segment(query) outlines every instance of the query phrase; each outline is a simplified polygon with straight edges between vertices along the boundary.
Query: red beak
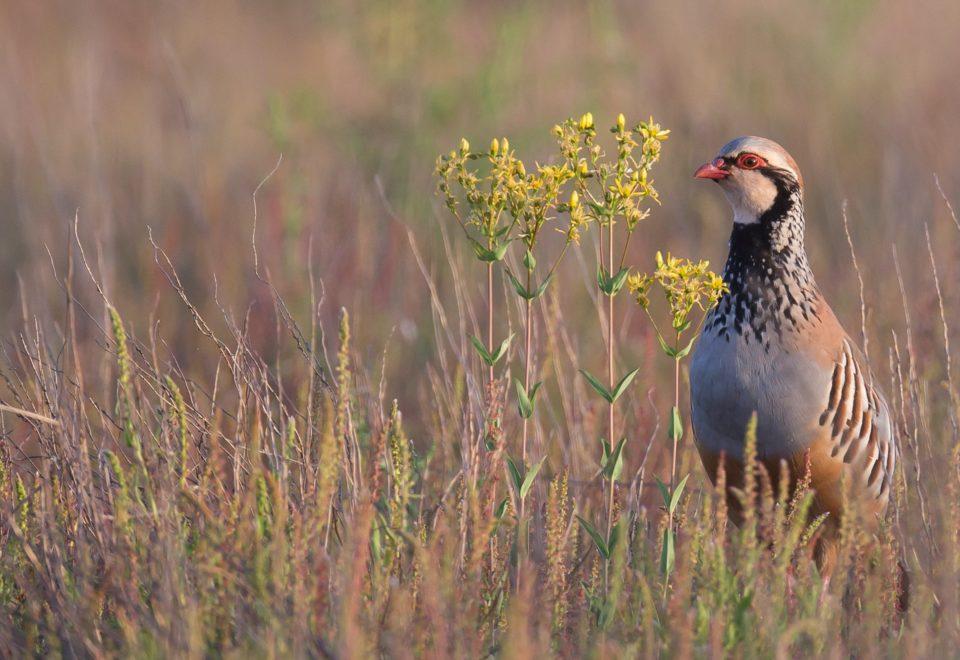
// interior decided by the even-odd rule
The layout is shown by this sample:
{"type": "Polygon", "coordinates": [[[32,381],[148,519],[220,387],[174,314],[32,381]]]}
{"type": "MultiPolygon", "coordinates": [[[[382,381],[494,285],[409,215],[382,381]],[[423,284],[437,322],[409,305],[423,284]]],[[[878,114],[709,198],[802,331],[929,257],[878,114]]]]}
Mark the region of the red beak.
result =
{"type": "Polygon", "coordinates": [[[695,178],[719,180],[726,178],[730,174],[729,170],[723,169],[724,161],[718,158],[715,161],[706,163],[699,167],[694,174],[695,178]]]}

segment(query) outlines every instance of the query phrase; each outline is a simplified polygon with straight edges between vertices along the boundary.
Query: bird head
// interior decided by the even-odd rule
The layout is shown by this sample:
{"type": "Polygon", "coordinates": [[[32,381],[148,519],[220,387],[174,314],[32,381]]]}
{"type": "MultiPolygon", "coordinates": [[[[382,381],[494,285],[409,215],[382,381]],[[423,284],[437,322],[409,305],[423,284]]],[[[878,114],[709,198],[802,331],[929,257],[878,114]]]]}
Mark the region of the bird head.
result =
{"type": "Polygon", "coordinates": [[[693,175],[697,178],[714,180],[719,184],[734,211],[734,222],[742,224],[752,224],[760,222],[764,215],[772,210],[778,199],[788,199],[794,193],[799,195],[803,185],[802,177],[795,161],[783,147],[769,139],[753,136],[746,136],[732,140],[721,148],[713,160],[700,166],[693,175]]]}

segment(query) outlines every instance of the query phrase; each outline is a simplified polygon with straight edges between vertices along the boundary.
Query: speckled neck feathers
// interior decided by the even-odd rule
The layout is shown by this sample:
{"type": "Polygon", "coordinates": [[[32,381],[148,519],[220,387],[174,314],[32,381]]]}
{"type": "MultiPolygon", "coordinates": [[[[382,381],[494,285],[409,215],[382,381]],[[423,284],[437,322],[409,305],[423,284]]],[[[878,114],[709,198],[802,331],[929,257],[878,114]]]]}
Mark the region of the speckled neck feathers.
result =
{"type": "Polygon", "coordinates": [[[805,325],[819,321],[821,295],[809,266],[804,245],[804,221],[802,193],[796,183],[788,179],[776,177],[778,193],[772,207],[760,216],[759,222],[748,224],[735,224],[730,238],[730,251],[722,276],[729,289],[711,313],[704,331],[730,340],[735,334],[747,342],[755,341],[767,347],[775,336],[781,338],[788,333],[802,332],[805,325]]]}

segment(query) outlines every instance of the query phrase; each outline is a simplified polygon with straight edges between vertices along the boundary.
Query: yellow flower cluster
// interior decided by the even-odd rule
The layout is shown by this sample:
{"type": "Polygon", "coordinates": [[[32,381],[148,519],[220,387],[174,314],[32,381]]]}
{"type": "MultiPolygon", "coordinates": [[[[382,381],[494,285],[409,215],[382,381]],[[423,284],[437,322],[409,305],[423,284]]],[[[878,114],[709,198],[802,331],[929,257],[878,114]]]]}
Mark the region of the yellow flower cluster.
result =
{"type": "Polygon", "coordinates": [[[580,231],[587,219],[578,205],[560,202],[563,186],[577,175],[576,169],[564,162],[558,165],[538,165],[529,174],[523,162],[514,155],[507,138],[493,139],[486,153],[471,152],[469,141],[461,139],[460,148],[438,158],[435,171],[438,179],[438,191],[444,198],[446,205],[464,229],[476,228],[481,237],[497,242],[516,237],[532,249],[542,228],[555,212],[570,211],[570,226],[560,229],[572,243],[579,240],[580,231]],[[504,210],[508,215],[507,226],[503,226],[504,210]],[[511,231],[518,226],[519,234],[514,236],[511,231]],[[465,202],[466,211],[460,210],[465,202]]]}
{"type": "Polygon", "coordinates": [[[645,310],[649,308],[650,301],[649,298],[649,292],[654,282],[654,278],[646,274],[638,273],[631,273],[627,279],[627,289],[634,297],[637,303],[645,310]]]}
{"type": "Polygon", "coordinates": [[[709,261],[696,261],[675,257],[668,252],[665,257],[658,251],[656,257],[656,269],[652,275],[636,274],[629,276],[627,284],[628,288],[640,305],[646,310],[650,306],[649,293],[654,284],[662,289],[669,306],[673,329],[679,333],[689,328],[689,316],[695,307],[705,312],[712,308],[724,293],[728,290],[721,277],[709,269],[709,261]]]}
{"type": "Polygon", "coordinates": [[[471,226],[478,228],[481,235],[487,238],[495,237],[504,209],[515,216],[524,204],[525,198],[520,189],[527,178],[523,163],[515,157],[506,138],[493,140],[487,153],[470,152],[470,144],[465,138],[460,141],[459,150],[453,150],[437,159],[435,172],[438,178],[438,191],[444,198],[447,207],[465,229],[471,226]],[[488,171],[480,177],[470,163],[486,159],[488,171]],[[456,194],[454,183],[462,192],[462,198],[467,208],[465,214],[461,214],[461,203],[456,194]]]}
{"type": "Polygon", "coordinates": [[[486,151],[472,151],[468,139],[460,139],[459,148],[439,157],[436,162],[437,188],[451,213],[488,261],[491,256],[481,248],[493,249],[513,240],[519,240],[532,250],[542,228],[558,214],[569,213],[569,223],[556,229],[565,236],[566,244],[578,244],[582,233],[593,221],[610,227],[620,220],[625,221],[629,234],[650,214],[646,202],[660,202],[650,174],[653,164],[659,159],[662,143],[670,135],[651,119],[629,127],[623,114],[617,116],[615,125],[610,128],[617,145],[616,159],[607,159],[603,148],[596,142],[597,130],[592,113],[586,113],[578,119],[572,118],[554,126],[552,131],[559,145],[559,159],[554,163],[535,166],[529,173],[521,160],[515,157],[507,138],[493,139],[486,151]]]}
{"type": "Polygon", "coordinates": [[[575,172],[577,186],[582,198],[590,202],[585,212],[584,222],[596,221],[605,226],[615,223],[615,218],[621,217],[626,221],[628,230],[632,232],[641,221],[649,215],[649,210],[642,206],[648,200],[659,203],[659,197],[649,173],[653,165],[660,157],[661,143],[669,137],[669,131],[662,129],[651,120],[628,128],[624,114],[618,115],[615,125],[609,129],[617,143],[617,160],[607,160],[603,148],[595,142],[597,133],[592,115],[587,113],[578,120],[570,119],[553,127],[553,132],[558,141],[561,155],[569,168],[575,172]]]}

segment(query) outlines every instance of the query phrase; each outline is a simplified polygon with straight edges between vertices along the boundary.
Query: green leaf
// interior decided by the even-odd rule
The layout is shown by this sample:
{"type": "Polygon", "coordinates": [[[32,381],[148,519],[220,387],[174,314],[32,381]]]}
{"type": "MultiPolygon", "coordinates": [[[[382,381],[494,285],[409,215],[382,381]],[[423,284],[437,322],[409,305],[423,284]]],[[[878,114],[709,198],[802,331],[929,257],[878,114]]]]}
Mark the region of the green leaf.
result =
{"type": "Polygon", "coordinates": [[[378,524],[373,524],[371,532],[371,552],[378,563],[380,563],[383,553],[383,543],[382,545],[380,530],[383,523],[381,516],[378,516],[378,524]]]}
{"type": "Polygon", "coordinates": [[[696,339],[696,336],[693,336],[684,348],[678,351],[676,351],[674,357],[679,360],[685,358],[689,354],[696,339]]]}
{"type": "Polygon", "coordinates": [[[518,398],[518,404],[519,412],[522,418],[528,419],[533,415],[534,409],[534,405],[525,389],[523,385],[519,380],[515,378],[515,386],[518,398]]]}
{"type": "Polygon", "coordinates": [[[675,358],[677,354],[677,350],[672,347],[668,345],[661,335],[657,332],[657,338],[662,350],[668,357],[675,358]]]}
{"type": "Polygon", "coordinates": [[[518,295],[525,299],[530,299],[531,297],[521,282],[511,273],[509,269],[504,269],[511,283],[515,290],[518,295]]]}
{"type": "Polygon", "coordinates": [[[592,538],[599,552],[605,559],[609,559],[610,555],[609,549],[606,542],[601,534],[587,521],[578,514],[577,518],[583,528],[592,538]]]}
{"type": "Polygon", "coordinates": [[[537,381],[530,389],[528,395],[532,405],[536,405],[536,396],[544,381],[537,381]]]}
{"type": "Polygon", "coordinates": [[[494,512],[497,519],[500,521],[505,513],[509,498],[505,497],[497,506],[494,512]]]}
{"type": "Polygon", "coordinates": [[[660,563],[661,572],[666,578],[670,575],[673,569],[675,560],[674,537],[673,530],[668,527],[664,531],[663,542],[660,563]]]}
{"type": "Polygon", "coordinates": [[[501,359],[506,353],[514,336],[514,333],[511,333],[506,339],[502,341],[495,353],[491,355],[492,362],[491,366],[501,359]]]}
{"type": "Polygon", "coordinates": [[[509,241],[495,246],[492,250],[476,239],[470,237],[470,242],[473,246],[473,250],[479,260],[489,263],[496,261],[500,261],[507,252],[507,248],[510,247],[509,241]]]}
{"type": "Polygon", "coordinates": [[[523,263],[528,271],[533,271],[536,267],[537,262],[532,252],[528,248],[523,258],[523,263]]]}
{"type": "Polygon", "coordinates": [[[615,296],[622,288],[629,273],[629,268],[624,267],[613,278],[609,280],[610,284],[608,295],[615,296]]]}
{"type": "Polygon", "coordinates": [[[491,354],[484,345],[482,341],[473,335],[470,335],[470,340],[483,361],[488,366],[493,366],[501,359],[508,349],[514,335],[512,332],[499,346],[495,353],[491,354]]]}
{"type": "Polygon", "coordinates": [[[531,297],[531,299],[537,298],[543,294],[553,277],[553,273],[551,273],[539,286],[536,290],[531,297]]]}
{"type": "Polygon", "coordinates": [[[588,206],[592,209],[597,216],[606,215],[606,208],[602,205],[588,200],[587,202],[588,206]]]}
{"type": "Polygon", "coordinates": [[[668,437],[669,439],[678,441],[682,439],[683,435],[683,424],[681,418],[679,409],[677,406],[673,406],[671,412],[671,416],[668,429],[668,437]]]}
{"type": "Polygon", "coordinates": [[[491,262],[495,260],[495,257],[493,252],[474,239],[470,238],[476,257],[481,261],[486,262],[491,262]]]}
{"type": "Polygon", "coordinates": [[[622,452],[627,438],[622,438],[617,445],[611,452],[610,445],[604,440],[602,440],[604,448],[604,455],[602,463],[603,474],[609,479],[616,482],[622,472],[623,464],[623,459],[622,452]]]}
{"type": "Polygon", "coordinates": [[[553,273],[549,274],[544,280],[535,290],[531,291],[527,290],[519,280],[507,269],[505,270],[517,294],[526,300],[532,300],[537,298],[543,294],[553,277],[553,273]]]}
{"type": "Polygon", "coordinates": [[[520,470],[512,458],[507,457],[508,470],[513,481],[515,488],[518,494],[523,481],[520,470]]]}
{"type": "Polygon", "coordinates": [[[477,258],[481,261],[490,263],[494,262],[501,261],[505,255],[510,243],[509,241],[499,244],[495,244],[492,250],[473,238],[468,238],[471,242],[477,258]]]}
{"type": "Polygon", "coordinates": [[[668,487],[660,479],[655,477],[657,484],[662,496],[664,503],[664,508],[669,508],[670,503],[671,499],[671,495],[668,487]]]}
{"type": "Polygon", "coordinates": [[[488,352],[483,344],[479,339],[472,335],[470,335],[470,340],[483,361],[483,362],[489,366],[493,365],[495,361],[492,355],[488,352]]]}
{"type": "Polygon", "coordinates": [[[689,477],[689,473],[679,482],[674,491],[669,502],[669,506],[668,510],[671,515],[674,513],[682,495],[684,488],[689,477]]]}
{"type": "Polygon", "coordinates": [[[612,554],[616,547],[621,535],[621,521],[619,521],[612,527],[607,543],[607,547],[610,554],[612,554]]]}
{"type": "Polygon", "coordinates": [[[598,268],[597,275],[598,286],[602,292],[609,296],[615,296],[622,288],[629,273],[629,268],[621,268],[616,275],[610,276],[605,267],[601,264],[598,268]]]}
{"type": "Polygon", "coordinates": [[[639,367],[625,375],[616,385],[612,393],[612,399],[611,403],[616,401],[630,384],[639,371],[639,367]]]}
{"type": "Polygon", "coordinates": [[[613,397],[612,395],[600,381],[584,369],[578,370],[584,375],[593,389],[599,394],[609,403],[613,404],[613,397]]]}
{"type": "Polygon", "coordinates": [[[536,477],[542,466],[545,460],[546,456],[545,456],[538,461],[538,462],[531,466],[524,479],[520,489],[520,499],[524,500],[534,482],[536,477]]]}

